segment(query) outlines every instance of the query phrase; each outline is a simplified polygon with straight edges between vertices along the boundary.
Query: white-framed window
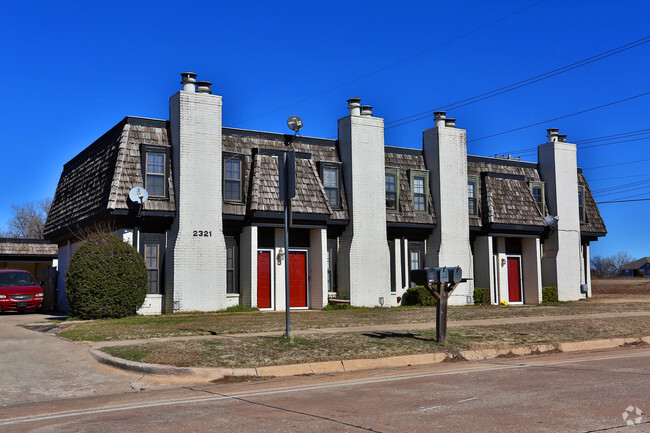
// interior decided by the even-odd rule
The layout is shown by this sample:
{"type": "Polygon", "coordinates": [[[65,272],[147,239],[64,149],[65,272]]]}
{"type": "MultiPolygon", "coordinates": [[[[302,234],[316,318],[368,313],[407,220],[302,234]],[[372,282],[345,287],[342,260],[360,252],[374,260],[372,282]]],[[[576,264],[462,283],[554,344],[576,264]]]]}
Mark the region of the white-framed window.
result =
{"type": "Polygon", "coordinates": [[[146,152],[145,173],[145,187],[150,197],[166,197],[165,180],[165,175],[166,157],[165,153],[153,152],[146,152]]]}
{"type": "Polygon", "coordinates": [[[341,209],[341,196],[340,192],[341,180],[340,164],[323,162],[320,166],[321,172],[321,178],[324,188],[326,197],[331,207],[335,209],[341,209]]]}
{"type": "Polygon", "coordinates": [[[156,294],[160,293],[160,254],[160,245],[156,243],[154,244],[144,243],[144,256],[148,277],[148,293],[152,294],[156,294]]]}
{"type": "Polygon", "coordinates": [[[468,211],[469,215],[479,216],[479,185],[478,176],[471,175],[473,176],[468,176],[468,211]]]}
{"type": "Polygon", "coordinates": [[[428,183],[429,175],[428,171],[412,170],[410,173],[410,178],[411,192],[413,203],[413,207],[414,211],[428,211],[428,183]]]}
{"type": "Polygon", "coordinates": [[[392,210],[399,210],[399,169],[393,168],[387,168],[385,174],[385,182],[386,204],[386,208],[392,210]]]}
{"type": "Polygon", "coordinates": [[[236,267],[237,263],[237,249],[236,245],[227,245],[226,248],[226,271],[227,281],[226,292],[234,294],[235,293],[239,293],[239,289],[237,283],[236,267]]]}
{"type": "Polygon", "coordinates": [[[542,214],[542,215],[546,215],[545,196],[545,186],[544,182],[530,182],[530,190],[536,203],[538,208],[542,214]]]}
{"type": "Polygon", "coordinates": [[[224,180],[223,197],[224,201],[235,202],[239,203],[243,202],[243,164],[244,160],[243,155],[231,154],[224,154],[223,163],[224,180]]]}

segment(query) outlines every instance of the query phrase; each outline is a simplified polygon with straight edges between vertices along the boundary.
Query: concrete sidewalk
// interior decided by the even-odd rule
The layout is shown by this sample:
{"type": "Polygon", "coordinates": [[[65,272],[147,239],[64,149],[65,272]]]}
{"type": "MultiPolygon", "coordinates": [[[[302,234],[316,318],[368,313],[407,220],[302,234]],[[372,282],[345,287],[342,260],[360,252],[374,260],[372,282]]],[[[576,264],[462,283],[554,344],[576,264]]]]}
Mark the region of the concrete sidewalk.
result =
{"type": "MultiPolygon", "coordinates": [[[[650,311],[640,311],[636,312],[602,313],[596,313],[573,315],[518,317],[470,320],[448,321],[448,328],[466,326],[483,326],[546,322],[582,319],[600,319],[630,317],[650,317],[650,311]]],[[[321,328],[302,330],[292,330],[291,334],[294,336],[324,334],[375,332],[391,332],[415,330],[428,330],[435,329],[435,316],[431,322],[423,323],[389,324],[346,327],[321,328]]],[[[275,337],[284,335],[284,331],[265,332],[191,336],[175,337],[164,337],[156,338],[98,342],[92,343],[92,347],[98,349],[103,347],[135,345],[165,341],[183,341],[256,337],[275,337]]]]}

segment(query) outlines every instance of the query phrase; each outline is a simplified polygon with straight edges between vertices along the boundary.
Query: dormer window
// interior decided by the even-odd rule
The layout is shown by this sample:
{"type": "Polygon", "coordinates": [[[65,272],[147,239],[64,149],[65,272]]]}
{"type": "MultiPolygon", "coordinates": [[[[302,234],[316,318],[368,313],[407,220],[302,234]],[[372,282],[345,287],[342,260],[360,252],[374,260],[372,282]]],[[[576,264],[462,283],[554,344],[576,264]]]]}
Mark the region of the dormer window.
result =
{"type": "Polygon", "coordinates": [[[428,171],[420,171],[412,170],[410,174],[411,179],[411,191],[413,202],[413,209],[416,211],[428,211],[428,203],[427,199],[428,193],[428,171]]]}
{"type": "Polygon", "coordinates": [[[479,188],[478,176],[468,176],[468,211],[469,215],[478,216],[478,210],[479,188]]]}
{"type": "Polygon", "coordinates": [[[144,186],[148,193],[149,197],[154,198],[167,198],[168,194],[167,187],[167,169],[169,154],[169,149],[164,147],[144,145],[141,148],[144,186]]]}
{"type": "Polygon", "coordinates": [[[341,186],[340,177],[340,165],[335,163],[321,163],[321,177],[327,199],[331,207],[335,209],[341,209],[340,184],[341,186]]]}
{"type": "Polygon", "coordinates": [[[241,203],[243,200],[243,155],[235,154],[224,154],[224,166],[223,170],[224,174],[224,182],[223,195],[224,201],[241,203]]]}
{"type": "Polygon", "coordinates": [[[387,168],[385,174],[385,182],[386,204],[386,208],[390,210],[399,210],[399,169],[393,168],[387,168]]]}
{"type": "Polygon", "coordinates": [[[585,191],[584,186],[579,186],[578,189],[578,195],[579,217],[579,221],[581,222],[585,222],[586,220],[585,205],[585,191]]]}
{"type": "Polygon", "coordinates": [[[531,192],[539,210],[543,214],[541,215],[546,215],[545,200],[545,186],[543,182],[530,182],[530,188],[531,192]]]}

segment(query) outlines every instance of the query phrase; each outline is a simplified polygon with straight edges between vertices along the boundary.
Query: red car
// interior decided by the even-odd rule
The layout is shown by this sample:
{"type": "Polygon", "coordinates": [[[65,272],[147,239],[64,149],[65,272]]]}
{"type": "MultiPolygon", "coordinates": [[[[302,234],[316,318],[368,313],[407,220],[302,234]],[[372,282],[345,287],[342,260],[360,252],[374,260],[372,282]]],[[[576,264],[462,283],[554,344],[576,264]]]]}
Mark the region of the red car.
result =
{"type": "Polygon", "coordinates": [[[43,300],[43,291],[35,279],[29,272],[22,270],[10,270],[2,269],[0,272],[0,311],[15,311],[36,310],[40,310],[43,300]]]}

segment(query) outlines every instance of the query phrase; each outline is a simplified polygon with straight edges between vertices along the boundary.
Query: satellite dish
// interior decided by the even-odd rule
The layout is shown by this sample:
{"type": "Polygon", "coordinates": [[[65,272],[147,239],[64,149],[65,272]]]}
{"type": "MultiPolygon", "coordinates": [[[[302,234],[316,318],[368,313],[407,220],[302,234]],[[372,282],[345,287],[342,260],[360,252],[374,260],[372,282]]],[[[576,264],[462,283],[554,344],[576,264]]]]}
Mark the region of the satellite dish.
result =
{"type": "Polygon", "coordinates": [[[287,123],[288,127],[296,133],[303,127],[303,122],[301,118],[295,115],[288,118],[287,123]]]}
{"type": "Polygon", "coordinates": [[[139,187],[135,187],[130,190],[129,195],[129,199],[133,202],[141,205],[148,200],[148,193],[145,188],[139,187]]]}
{"type": "Polygon", "coordinates": [[[555,216],[549,215],[544,218],[544,221],[547,227],[554,227],[557,223],[559,219],[559,216],[555,216]]]}

